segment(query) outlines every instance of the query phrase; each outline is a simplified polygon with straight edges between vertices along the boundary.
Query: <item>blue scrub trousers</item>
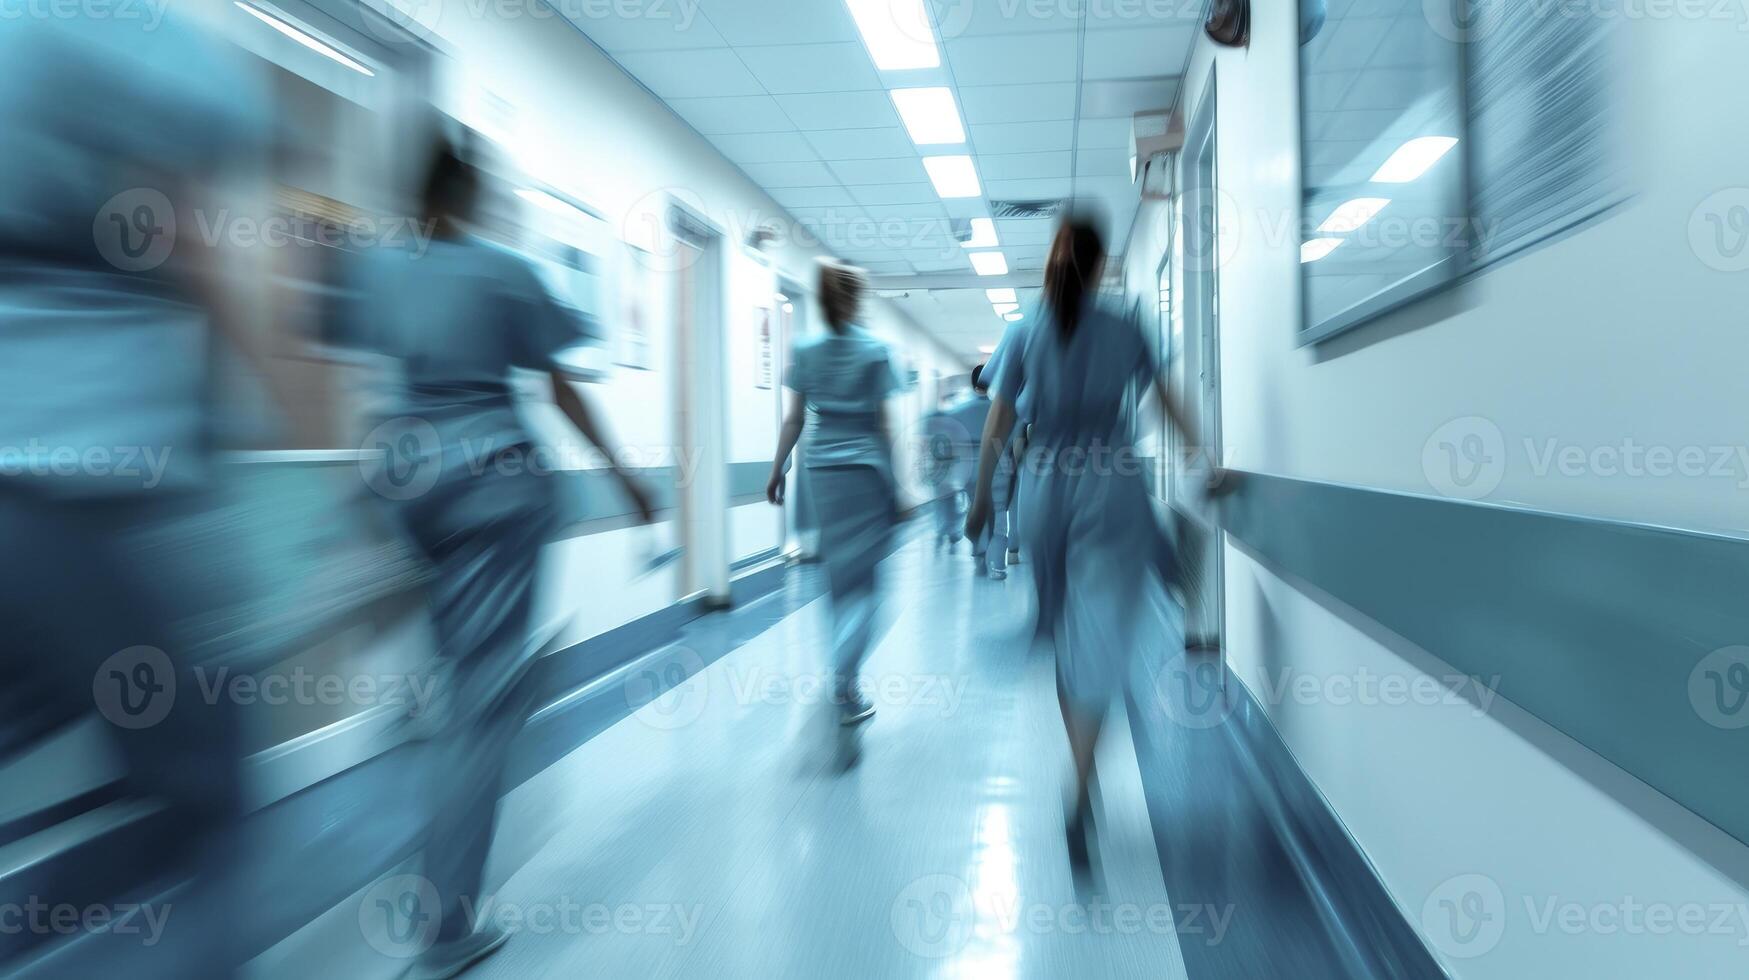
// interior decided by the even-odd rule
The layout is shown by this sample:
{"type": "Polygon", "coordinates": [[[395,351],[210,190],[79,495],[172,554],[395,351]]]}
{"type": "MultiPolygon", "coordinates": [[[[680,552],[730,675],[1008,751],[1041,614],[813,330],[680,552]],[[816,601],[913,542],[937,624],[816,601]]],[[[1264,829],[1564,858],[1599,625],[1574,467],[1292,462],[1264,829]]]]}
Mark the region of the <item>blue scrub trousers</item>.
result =
{"type": "Polygon", "coordinates": [[[835,696],[842,699],[854,688],[860,667],[872,645],[879,602],[877,565],[889,552],[895,524],[895,493],[888,473],[870,465],[816,467],[811,473],[820,521],[821,558],[828,581],[834,620],[832,654],[835,696]]]}

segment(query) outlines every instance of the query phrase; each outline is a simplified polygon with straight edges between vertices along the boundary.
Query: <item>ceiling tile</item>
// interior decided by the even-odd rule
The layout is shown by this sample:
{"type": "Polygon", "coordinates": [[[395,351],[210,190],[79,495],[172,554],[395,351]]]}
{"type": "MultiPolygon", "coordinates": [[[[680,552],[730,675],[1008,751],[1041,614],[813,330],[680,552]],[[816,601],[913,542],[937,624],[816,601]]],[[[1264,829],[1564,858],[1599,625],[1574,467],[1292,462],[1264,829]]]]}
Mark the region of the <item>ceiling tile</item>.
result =
{"type": "Polygon", "coordinates": [[[919,204],[934,203],[939,200],[931,183],[913,183],[857,185],[848,187],[848,192],[857,203],[871,207],[896,204],[919,204]]]}
{"type": "Polygon", "coordinates": [[[1180,75],[1184,70],[1190,50],[1199,31],[1194,24],[1185,23],[1162,27],[1138,27],[1125,30],[1090,32],[1086,35],[1083,77],[1090,80],[1140,78],[1180,75]]]}
{"type": "Polygon", "coordinates": [[[1071,154],[1066,151],[1014,154],[1000,154],[980,153],[978,163],[982,176],[988,180],[1003,180],[1060,177],[1070,176],[1071,154]]]}
{"type": "Polygon", "coordinates": [[[1386,130],[1396,121],[1398,114],[1395,110],[1352,110],[1347,111],[1317,114],[1318,118],[1308,115],[1307,123],[1309,127],[1316,123],[1320,124],[1313,131],[1317,141],[1369,141],[1386,130]]]}
{"type": "Polygon", "coordinates": [[[710,24],[700,17],[689,17],[679,3],[671,6],[672,17],[621,17],[609,10],[598,10],[590,4],[559,4],[561,10],[573,24],[604,50],[616,55],[630,51],[664,50],[723,47],[728,43],[710,24]]]}
{"type": "Polygon", "coordinates": [[[1078,151],[1075,172],[1077,178],[1121,176],[1128,180],[1130,173],[1130,152],[1124,148],[1097,148],[1078,151]]]}
{"type": "Polygon", "coordinates": [[[1069,119],[1035,122],[1023,122],[974,125],[970,127],[970,138],[979,154],[1019,153],[1069,149],[1074,136],[1074,122],[1069,119]]]}
{"type": "Polygon", "coordinates": [[[1058,119],[1072,119],[1076,117],[1076,85],[1071,83],[987,86],[968,86],[960,88],[961,105],[969,124],[1011,123],[1058,119]]]}
{"type": "Polygon", "coordinates": [[[900,157],[915,153],[915,146],[901,126],[875,129],[815,130],[804,132],[803,136],[822,158],[831,160],[872,159],[900,157]]]}
{"type": "Polygon", "coordinates": [[[789,208],[789,215],[809,228],[846,228],[858,222],[869,222],[869,214],[860,208],[849,207],[822,207],[818,208],[789,208]]]}
{"type": "Polygon", "coordinates": [[[1109,212],[1133,211],[1133,202],[1139,200],[1139,188],[1128,178],[1127,173],[1123,176],[1113,177],[1095,177],[1077,178],[1074,184],[1074,196],[1079,197],[1090,197],[1099,199],[1109,212]]]}
{"type": "Polygon", "coordinates": [[[946,57],[960,86],[1047,82],[1073,82],[1076,78],[1078,36],[1067,33],[1043,33],[963,38],[945,43],[946,57]]]}
{"type": "Polygon", "coordinates": [[[1359,72],[1350,70],[1335,72],[1314,72],[1306,76],[1303,85],[1303,97],[1308,111],[1327,111],[1339,108],[1346,93],[1359,76],[1359,72]]]}
{"type": "Polygon", "coordinates": [[[1394,26],[1391,18],[1348,18],[1330,23],[1308,44],[1303,47],[1304,64],[1319,71],[1330,71],[1361,68],[1368,64],[1386,34],[1394,26]]]}
{"type": "Polygon", "coordinates": [[[1122,81],[1089,81],[1081,86],[1081,116],[1086,117],[1103,117],[1128,116],[1140,112],[1170,109],[1177,92],[1177,81],[1172,79],[1153,79],[1122,81]]]}
{"type": "Polygon", "coordinates": [[[1010,246],[1048,245],[1055,232],[1055,223],[1053,219],[1039,218],[1041,219],[996,219],[998,236],[1004,247],[1010,246]]]}
{"type": "Polygon", "coordinates": [[[1420,99],[1426,90],[1426,73],[1418,69],[1377,69],[1364,71],[1344,99],[1343,109],[1404,109],[1420,99]]]}
{"type": "Polygon", "coordinates": [[[928,183],[928,175],[918,157],[910,157],[862,160],[837,160],[828,162],[831,169],[845,185],[871,184],[928,183]]]}
{"type": "Polygon", "coordinates": [[[824,207],[849,207],[857,204],[842,186],[828,186],[800,187],[775,187],[768,190],[769,195],[786,209],[824,207]]]}
{"type": "Polygon", "coordinates": [[[699,132],[708,136],[723,134],[776,132],[794,129],[777,102],[768,96],[674,99],[667,100],[669,105],[699,132]]]}
{"type": "Polygon", "coordinates": [[[901,123],[889,95],[884,91],[811,94],[777,95],[776,100],[798,129],[817,130],[894,127],[901,123]]]}
{"type": "Polygon", "coordinates": [[[845,4],[836,0],[674,0],[673,6],[683,8],[693,1],[701,7],[705,19],[733,46],[833,42],[859,42],[859,34],[845,4]]]}
{"type": "Polygon", "coordinates": [[[863,267],[870,273],[878,275],[908,275],[913,274],[915,270],[908,262],[887,260],[885,261],[873,261],[863,263],[863,267]]]}
{"type": "Polygon", "coordinates": [[[919,273],[960,272],[970,269],[969,260],[963,256],[956,256],[949,254],[944,254],[940,258],[915,260],[911,263],[919,273]]]}
{"type": "Polygon", "coordinates": [[[977,198],[965,198],[943,199],[941,203],[951,218],[968,219],[976,217],[989,217],[989,209],[982,197],[977,198]]]}
{"type": "Polygon", "coordinates": [[[794,162],[751,163],[743,165],[743,170],[760,185],[767,188],[782,187],[804,187],[837,186],[838,180],[824,163],[814,161],[794,162]]]}
{"type": "Polygon", "coordinates": [[[788,162],[814,160],[819,157],[811,145],[799,134],[791,132],[733,134],[713,136],[711,140],[729,159],[739,164],[774,162],[788,162]]]}
{"type": "Polygon", "coordinates": [[[947,220],[946,211],[938,201],[926,203],[914,203],[875,205],[864,207],[868,214],[877,221],[884,222],[899,219],[909,221],[921,219],[947,220]]]}
{"type": "Polygon", "coordinates": [[[627,53],[618,56],[618,62],[648,88],[663,99],[763,95],[765,91],[751,73],[747,71],[734,51],[723,48],[693,51],[681,56],[668,52],[649,52],[627,53]]]}
{"type": "Polygon", "coordinates": [[[848,43],[743,47],[736,49],[754,78],[771,94],[788,94],[882,89],[881,81],[863,45],[848,43]]]}
{"type": "Polygon", "coordinates": [[[1089,149],[1122,148],[1127,149],[1132,145],[1131,138],[1132,117],[1126,115],[1112,118],[1083,118],[1079,123],[1077,147],[1084,150],[1089,149]]]}
{"type": "Polygon", "coordinates": [[[1001,180],[985,181],[986,196],[992,200],[1045,200],[1066,198],[1070,194],[1071,182],[1066,177],[1055,179],[1001,180]]]}
{"type": "Polygon", "coordinates": [[[956,38],[1021,33],[1054,32],[1076,33],[1081,19],[1074,5],[1057,0],[958,0],[953,2],[937,4],[939,37],[950,41],[956,38]]]}

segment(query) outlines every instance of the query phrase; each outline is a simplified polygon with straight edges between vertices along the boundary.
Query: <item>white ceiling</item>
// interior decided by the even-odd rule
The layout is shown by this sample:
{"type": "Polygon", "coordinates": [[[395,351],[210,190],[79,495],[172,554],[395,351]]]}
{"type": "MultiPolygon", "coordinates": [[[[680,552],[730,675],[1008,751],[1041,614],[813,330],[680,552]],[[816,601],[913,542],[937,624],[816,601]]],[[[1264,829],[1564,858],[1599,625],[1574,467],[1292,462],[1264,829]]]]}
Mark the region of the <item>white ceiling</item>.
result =
{"type": "MultiPolygon", "coordinates": [[[[574,23],[762,187],[832,252],[906,286],[913,296],[900,305],[970,361],[1003,330],[953,233],[968,218],[990,216],[990,201],[1096,199],[1109,215],[1112,248],[1122,248],[1138,201],[1129,176],[1129,130],[1132,113],[1170,107],[1198,25],[1200,4],[1094,4],[1044,0],[931,0],[944,64],[935,70],[877,71],[843,0],[698,0],[697,14],[689,24],[679,15],[685,3],[668,4],[672,17],[575,17],[574,23]],[[967,132],[967,144],[927,147],[927,155],[970,153],[976,158],[984,197],[944,201],[937,196],[887,92],[893,87],[947,86],[955,90],[967,132]],[[942,295],[924,296],[934,278],[942,295]]],[[[1051,229],[1048,219],[998,220],[999,241],[1014,275],[993,285],[1037,285],[1051,229]]]]}

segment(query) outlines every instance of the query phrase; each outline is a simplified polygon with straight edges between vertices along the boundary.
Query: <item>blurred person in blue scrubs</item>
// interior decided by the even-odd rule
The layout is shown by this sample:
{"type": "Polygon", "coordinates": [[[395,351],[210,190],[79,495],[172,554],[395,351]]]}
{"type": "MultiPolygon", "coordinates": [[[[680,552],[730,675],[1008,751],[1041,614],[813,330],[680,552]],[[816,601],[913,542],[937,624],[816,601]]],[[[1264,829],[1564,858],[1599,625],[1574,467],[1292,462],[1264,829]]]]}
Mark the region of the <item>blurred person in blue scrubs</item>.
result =
{"type": "Polygon", "coordinates": [[[1159,569],[1168,538],[1154,511],[1136,445],[1136,392],[1151,389],[1163,401],[1170,424],[1189,432],[1167,389],[1159,358],[1134,312],[1124,312],[1094,294],[1107,256],[1097,222],[1085,212],[1074,212],[1058,228],[1048,261],[1040,323],[1020,336],[1000,374],[983,439],[985,450],[967,522],[967,536],[981,535],[992,514],[992,488],[1000,453],[1016,425],[1016,403],[1029,404],[1032,433],[1022,477],[1029,506],[1025,530],[1029,559],[1060,592],[1048,605],[1041,593],[1041,611],[1056,645],[1058,698],[1074,758],[1076,777],[1065,822],[1071,865],[1079,879],[1090,871],[1089,844],[1094,753],[1107,713],[1121,695],[1133,655],[1144,642],[1174,653],[1182,648],[1182,611],[1168,599],[1159,569]]]}
{"type": "MultiPolygon", "coordinates": [[[[1017,423],[1009,442],[1008,453],[1015,477],[1009,480],[1006,501],[999,492],[993,501],[999,506],[994,518],[999,522],[1004,521],[1008,551],[1005,557],[1004,567],[1020,563],[1021,482],[1018,478],[1018,469],[1024,462],[1028,428],[1026,411],[1029,405],[1016,405],[1017,423]]],[[[983,366],[982,378],[987,387],[995,387],[1012,351],[1023,345],[1021,338],[1030,328],[1031,318],[1009,321],[993,352],[983,366]]],[[[975,473],[968,485],[968,492],[975,490],[975,473]]]]}
{"type": "Polygon", "coordinates": [[[0,17],[0,371],[0,622],[0,757],[95,707],[126,768],[126,789],[168,807],[154,851],[81,871],[117,894],[67,896],[81,900],[161,895],[155,889],[178,883],[162,933],[149,943],[124,928],[95,929],[64,946],[22,950],[0,936],[0,973],[151,977],[227,976],[251,954],[252,925],[268,917],[255,849],[245,843],[244,740],[237,704],[199,694],[197,656],[190,623],[208,622],[225,599],[198,581],[215,555],[160,545],[178,527],[201,527],[220,539],[230,532],[214,511],[215,352],[240,353],[282,406],[290,404],[252,325],[233,261],[194,229],[232,204],[227,190],[260,175],[270,128],[266,89],[232,48],[174,14],[149,24],[125,17],[0,17]],[[5,962],[11,952],[38,957],[22,964],[5,962]]]}
{"type": "Polygon", "coordinates": [[[965,482],[959,471],[959,457],[965,438],[953,419],[954,400],[944,393],[937,408],[924,417],[921,468],[930,491],[934,495],[930,503],[937,544],[942,550],[952,550],[963,527],[961,500],[965,482]]]}
{"type": "MultiPolygon", "coordinates": [[[[972,554],[978,571],[994,579],[1005,579],[1010,530],[1010,510],[1016,465],[1012,446],[1006,443],[1000,450],[992,488],[994,511],[982,534],[972,539],[972,554]]],[[[959,476],[968,502],[974,496],[979,468],[981,438],[990,412],[989,386],[993,376],[987,363],[976,367],[971,374],[971,393],[949,411],[954,430],[962,439],[956,454],[963,468],[959,476]]]]}
{"type": "Polygon", "coordinates": [[[792,392],[768,484],[768,500],[781,505],[785,496],[785,465],[806,427],[808,438],[806,464],[820,524],[820,551],[830,589],[834,623],[832,650],[832,702],[840,729],[841,766],[856,762],[856,727],[872,717],[876,709],[857,684],[860,666],[872,645],[878,608],[877,566],[890,550],[897,515],[897,494],[886,400],[902,387],[887,345],[856,324],[868,283],[861,269],[824,260],[820,261],[819,294],[828,329],[824,336],[796,344],[785,380],[792,392]]]}
{"type": "MultiPolygon", "coordinates": [[[[478,170],[445,144],[434,155],[422,192],[422,218],[435,233],[423,254],[383,248],[367,255],[347,330],[352,343],[394,357],[401,369],[397,415],[374,431],[386,460],[372,487],[395,502],[407,531],[437,571],[431,602],[441,658],[447,667],[437,767],[438,799],[425,847],[425,876],[436,889],[441,911],[434,941],[413,966],[412,977],[454,977],[501,947],[509,935],[493,923],[473,920],[482,903],[483,878],[512,742],[534,706],[532,685],[523,682],[537,653],[531,622],[541,550],[558,529],[555,477],[536,463],[536,441],[518,417],[511,372],[520,368],[547,374],[557,406],[582,435],[611,461],[619,456],[557,357],[586,339],[586,324],[554,301],[529,261],[472,233],[483,190],[478,170]]],[[[614,474],[646,525],[654,519],[650,496],[631,473],[612,462],[614,474]]]]}

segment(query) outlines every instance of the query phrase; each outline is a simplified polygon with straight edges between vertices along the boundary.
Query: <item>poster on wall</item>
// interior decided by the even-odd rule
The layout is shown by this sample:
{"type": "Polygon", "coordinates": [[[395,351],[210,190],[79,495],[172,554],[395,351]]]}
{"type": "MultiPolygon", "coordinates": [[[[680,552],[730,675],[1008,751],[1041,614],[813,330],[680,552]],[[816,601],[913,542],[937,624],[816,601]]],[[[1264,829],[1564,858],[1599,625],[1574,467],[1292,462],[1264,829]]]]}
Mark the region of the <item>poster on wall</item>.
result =
{"type": "Polygon", "coordinates": [[[651,366],[651,332],[660,282],[659,277],[646,253],[637,246],[622,242],[620,246],[618,283],[619,289],[619,321],[616,325],[618,337],[615,359],[617,364],[640,370],[649,370],[651,366]]]}
{"type": "Polygon", "coordinates": [[[772,312],[770,308],[760,307],[755,309],[755,364],[754,375],[756,388],[768,390],[774,388],[774,345],[772,312]]]}

